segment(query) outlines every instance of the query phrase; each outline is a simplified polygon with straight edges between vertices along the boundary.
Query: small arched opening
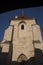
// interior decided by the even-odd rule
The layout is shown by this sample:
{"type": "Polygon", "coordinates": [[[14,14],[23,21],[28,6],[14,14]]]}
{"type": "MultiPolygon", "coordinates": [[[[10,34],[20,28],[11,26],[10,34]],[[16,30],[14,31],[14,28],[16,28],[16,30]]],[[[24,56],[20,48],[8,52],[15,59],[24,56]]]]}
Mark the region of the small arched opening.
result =
{"type": "Polygon", "coordinates": [[[23,38],[26,37],[27,26],[25,21],[21,21],[20,23],[19,21],[18,28],[18,32],[19,38],[23,38]]]}
{"type": "Polygon", "coordinates": [[[21,26],[21,30],[24,30],[24,25],[22,24],[21,26]]]}

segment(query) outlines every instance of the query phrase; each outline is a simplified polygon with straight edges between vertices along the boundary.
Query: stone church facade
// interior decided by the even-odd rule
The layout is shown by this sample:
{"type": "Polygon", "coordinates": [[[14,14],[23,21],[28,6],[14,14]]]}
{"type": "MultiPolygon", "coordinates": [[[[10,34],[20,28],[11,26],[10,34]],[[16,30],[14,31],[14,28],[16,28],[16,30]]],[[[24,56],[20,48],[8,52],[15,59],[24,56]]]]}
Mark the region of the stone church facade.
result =
{"type": "Polygon", "coordinates": [[[21,16],[15,16],[16,17],[10,20],[10,26],[5,30],[5,33],[3,39],[0,45],[0,46],[2,48],[2,51],[1,51],[3,53],[4,52],[5,53],[5,52],[9,52],[9,55],[8,58],[10,60],[11,59],[12,61],[17,61],[17,62],[20,62],[24,60],[26,61],[29,60],[31,57],[35,57],[36,60],[42,62],[42,60],[41,60],[42,58],[40,59],[40,55],[37,56],[37,54],[35,55],[35,49],[40,49],[43,52],[43,42],[42,42],[41,30],[40,30],[40,26],[38,24],[36,24],[36,19],[35,18],[30,18],[24,15],[21,15],[21,16]],[[35,56],[36,56],[36,57],[35,56]],[[39,57],[38,57],[39,56],[39,57]],[[40,59],[40,60],[39,59],[40,59]]]}

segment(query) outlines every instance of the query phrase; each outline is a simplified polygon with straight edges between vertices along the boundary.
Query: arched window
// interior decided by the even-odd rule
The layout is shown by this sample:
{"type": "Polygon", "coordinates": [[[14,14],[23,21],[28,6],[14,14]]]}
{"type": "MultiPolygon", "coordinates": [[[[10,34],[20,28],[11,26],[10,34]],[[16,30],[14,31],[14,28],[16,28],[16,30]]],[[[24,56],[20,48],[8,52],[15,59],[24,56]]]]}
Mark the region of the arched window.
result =
{"type": "Polygon", "coordinates": [[[24,25],[21,25],[21,30],[24,30],[24,25]]]}
{"type": "Polygon", "coordinates": [[[27,58],[24,54],[20,54],[18,58],[17,59],[18,62],[27,61],[27,58]]]}

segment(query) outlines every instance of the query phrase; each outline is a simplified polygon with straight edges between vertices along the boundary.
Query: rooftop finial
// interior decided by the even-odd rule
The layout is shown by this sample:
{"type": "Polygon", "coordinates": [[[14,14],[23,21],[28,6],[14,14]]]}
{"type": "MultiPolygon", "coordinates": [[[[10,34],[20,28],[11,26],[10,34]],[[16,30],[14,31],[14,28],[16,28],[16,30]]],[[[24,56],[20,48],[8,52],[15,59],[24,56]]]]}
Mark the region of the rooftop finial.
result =
{"type": "Polygon", "coordinates": [[[22,9],[22,15],[24,15],[24,11],[22,9]]]}

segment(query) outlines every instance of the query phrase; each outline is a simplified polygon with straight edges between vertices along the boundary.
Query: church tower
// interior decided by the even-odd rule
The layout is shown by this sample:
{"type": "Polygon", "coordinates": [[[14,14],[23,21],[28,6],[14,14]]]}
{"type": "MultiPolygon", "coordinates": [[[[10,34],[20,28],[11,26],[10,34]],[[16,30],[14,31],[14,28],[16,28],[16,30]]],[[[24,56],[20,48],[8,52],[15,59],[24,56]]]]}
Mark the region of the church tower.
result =
{"type": "MultiPolygon", "coordinates": [[[[35,48],[37,48],[43,50],[43,47],[42,47],[42,37],[41,37],[40,26],[36,24],[36,19],[35,18],[30,18],[24,15],[21,15],[21,16],[15,16],[16,17],[10,20],[10,26],[5,30],[4,38],[3,38],[3,41],[1,42],[1,46],[2,46],[2,52],[5,52],[9,50],[8,48],[10,48],[10,51],[9,51],[9,58],[10,58],[10,55],[12,55],[12,61],[17,61],[17,62],[20,62],[24,60],[25,61],[29,60],[31,57],[35,57],[35,48]],[[5,45],[2,44],[4,42],[4,44],[6,43],[7,44],[8,43],[9,44],[9,47],[7,47],[7,45],[6,45],[6,47],[5,47],[5,45]],[[3,47],[5,48],[3,49],[3,47]],[[11,54],[11,53],[13,53],[11,54]],[[10,43],[10,44],[9,43],[10,43]],[[7,48],[7,49],[6,48],[7,48]],[[6,49],[6,50],[5,49],[6,49]]],[[[36,58],[37,59],[37,58],[36,58]]]]}
{"type": "Polygon", "coordinates": [[[35,24],[35,19],[31,19],[23,15],[16,18],[11,20],[10,25],[14,26],[13,40],[12,44],[13,42],[13,50],[12,61],[16,60],[14,61],[21,61],[25,59],[24,58],[26,59],[24,60],[27,60],[31,57],[34,56],[34,47],[32,41],[33,41],[33,37],[32,33],[33,35],[32,30],[32,26],[30,25],[35,24]],[[23,56],[23,59],[21,59],[21,56],[23,56]],[[24,56],[25,56],[25,57],[24,57],[24,56]]]}

